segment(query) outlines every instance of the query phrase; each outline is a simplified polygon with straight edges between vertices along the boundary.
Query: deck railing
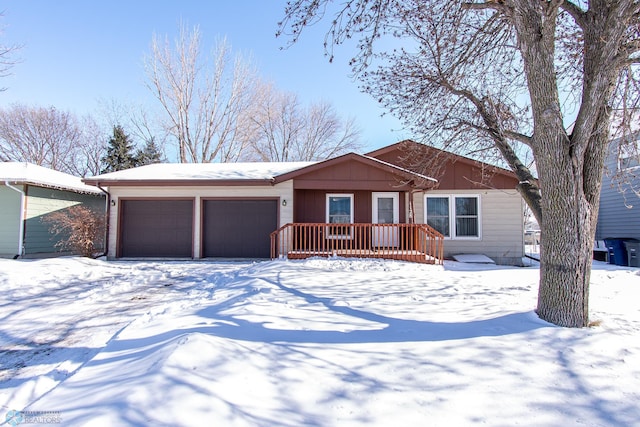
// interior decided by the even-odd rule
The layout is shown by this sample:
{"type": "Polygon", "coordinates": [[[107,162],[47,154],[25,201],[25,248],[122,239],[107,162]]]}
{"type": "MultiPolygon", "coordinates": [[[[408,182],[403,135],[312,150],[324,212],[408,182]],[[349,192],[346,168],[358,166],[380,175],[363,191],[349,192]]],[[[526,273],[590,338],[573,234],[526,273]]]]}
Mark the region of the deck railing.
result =
{"type": "Polygon", "coordinates": [[[301,259],[317,256],[328,257],[332,256],[391,259],[433,264],[442,264],[444,236],[426,224],[390,224],[348,223],[335,224],[323,223],[288,223],[271,234],[271,258],[301,259]]]}

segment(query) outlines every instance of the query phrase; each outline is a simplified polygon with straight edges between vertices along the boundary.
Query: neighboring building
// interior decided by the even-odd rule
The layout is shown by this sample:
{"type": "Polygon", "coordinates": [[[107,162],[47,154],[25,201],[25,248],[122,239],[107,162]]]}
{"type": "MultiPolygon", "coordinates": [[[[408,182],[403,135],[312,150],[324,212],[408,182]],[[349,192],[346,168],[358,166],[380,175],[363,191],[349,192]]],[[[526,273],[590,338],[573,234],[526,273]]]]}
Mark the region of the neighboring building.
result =
{"type": "Polygon", "coordinates": [[[0,257],[43,257],[63,254],[55,245],[60,237],[53,236],[43,221],[47,214],[80,204],[86,205],[103,213],[105,212],[105,194],[97,188],[86,185],[77,177],[29,163],[4,162],[0,164],[0,257]]]}
{"type": "Polygon", "coordinates": [[[470,181],[480,169],[477,162],[459,157],[441,182],[398,164],[393,157],[401,146],[397,144],[366,155],[351,153],[321,162],[286,163],[157,164],[86,178],[85,183],[99,186],[109,192],[110,201],[109,258],[165,257],[176,258],[265,258],[277,256],[302,257],[317,255],[373,256],[402,259],[408,254],[423,262],[438,262],[442,255],[442,236],[425,224],[430,223],[437,228],[446,223],[450,224],[444,245],[446,254],[463,252],[484,253],[499,262],[519,263],[524,253],[522,200],[514,188],[518,181],[506,171],[498,170],[492,182],[495,188],[479,186],[470,181]],[[425,202],[434,216],[425,216],[425,202]]]}
{"type": "Polygon", "coordinates": [[[598,221],[596,232],[596,240],[601,240],[613,238],[620,239],[640,239],[640,198],[638,192],[640,192],[640,160],[636,151],[625,155],[625,150],[619,146],[620,139],[612,141],[608,155],[605,161],[605,167],[600,198],[598,221]]]}

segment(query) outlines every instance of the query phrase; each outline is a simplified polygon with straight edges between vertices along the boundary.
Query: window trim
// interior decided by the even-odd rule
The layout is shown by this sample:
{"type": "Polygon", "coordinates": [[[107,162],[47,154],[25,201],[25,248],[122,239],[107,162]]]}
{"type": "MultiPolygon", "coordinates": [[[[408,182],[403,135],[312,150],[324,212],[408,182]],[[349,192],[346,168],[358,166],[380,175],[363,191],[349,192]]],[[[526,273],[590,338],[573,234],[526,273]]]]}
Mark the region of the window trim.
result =
{"type": "MultiPolygon", "coordinates": [[[[349,198],[350,204],[349,222],[347,223],[353,224],[354,220],[354,212],[355,208],[354,203],[354,193],[326,193],[325,212],[325,220],[327,224],[331,224],[330,219],[330,199],[333,197],[349,198]]],[[[331,231],[332,231],[330,226],[327,226],[325,232],[325,237],[328,239],[353,239],[353,227],[349,227],[348,234],[332,234],[331,231]]]]}
{"type": "Polygon", "coordinates": [[[443,237],[447,240],[454,240],[477,241],[482,240],[482,218],[481,211],[482,213],[481,194],[435,194],[425,194],[424,201],[424,223],[428,224],[427,205],[427,198],[449,198],[449,229],[450,235],[443,237]],[[477,212],[478,236],[458,236],[456,233],[456,198],[475,198],[477,201],[478,214],[477,212]]]}
{"type": "Polygon", "coordinates": [[[448,209],[449,235],[444,235],[444,239],[451,239],[451,229],[452,231],[451,224],[451,199],[450,195],[446,194],[440,194],[438,195],[435,194],[431,195],[425,195],[424,200],[424,224],[428,224],[428,214],[427,201],[429,198],[436,199],[448,199],[448,209]]]}

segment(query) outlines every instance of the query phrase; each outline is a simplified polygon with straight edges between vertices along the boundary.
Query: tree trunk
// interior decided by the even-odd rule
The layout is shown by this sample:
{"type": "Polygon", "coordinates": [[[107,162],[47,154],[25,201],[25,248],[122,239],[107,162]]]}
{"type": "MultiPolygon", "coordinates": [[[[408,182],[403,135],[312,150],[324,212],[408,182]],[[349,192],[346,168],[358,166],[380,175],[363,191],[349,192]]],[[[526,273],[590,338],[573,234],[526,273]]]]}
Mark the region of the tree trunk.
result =
{"type": "Polygon", "coordinates": [[[523,59],[531,99],[534,125],[532,144],[538,172],[541,195],[541,239],[540,280],[537,313],[542,319],[561,326],[574,327],[588,326],[588,295],[595,223],[593,219],[594,205],[585,198],[583,187],[584,151],[577,148],[564,128],[555,73],[555,60],[556,4],[540,2],[536,0],[522,0],[517,2],[513,14],[513,21],[518,34],[518,40],[523,59]]]}
{"type": "Polygon", "coordinates": [[[582,188],[583,177],[574,175],[574,170],[569,163],[558,168],[558,159],[568,157],[561,151],[564,147],[558,143],[558,150],[539,157],[538,168],[541,178],[543,199],[542,204],[543,218],[541,228],[540,280],[537,313],[542,319],[561,326],[572,327],[583,327],[588,325],[589,321],[588,297],[593,244],[598,205],[587,201],[582,188]]]}
{"type": "Polygon", "coordinates": [[[592,2],[588,13],[575,16],[583,22],[584,42],[584,76],[581,105],[571,135],[564,130],[555,86],[551,87],[553,72],[555,20],[544,18],[557,16],[550,10],[560,4],[522,1],[517,16],[521,44],[532,102],[534,122],[534,153],[539,174],[542,197],[541,260],[538,314],[543,319],[562,326],[583,327],[589,325],[588,310],[589,283],[604,159],[609,146],[609,103],[617,78],[616,60],[633,10],[632,2],[592,2]]]}

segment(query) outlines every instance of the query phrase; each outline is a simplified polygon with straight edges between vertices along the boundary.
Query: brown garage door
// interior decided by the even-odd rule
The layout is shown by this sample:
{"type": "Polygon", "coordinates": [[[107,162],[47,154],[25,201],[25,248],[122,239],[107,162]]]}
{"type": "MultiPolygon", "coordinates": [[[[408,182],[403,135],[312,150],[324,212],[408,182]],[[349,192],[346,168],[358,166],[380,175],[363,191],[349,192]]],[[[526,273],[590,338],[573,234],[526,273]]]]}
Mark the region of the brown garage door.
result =
{"type": "Polygon", "coordinates": [[[120,219],[120,257],[192,257],[193,225],[193,200],[122,200],[121,204],[120,219]]]}
{"type": "Polygon", "coordinates": [[[203,257],[210,257],[268,258],[270,254],[270,235],[277,227],[277,214],[278,200],[205,200],[203,204],[203,257]]]}

